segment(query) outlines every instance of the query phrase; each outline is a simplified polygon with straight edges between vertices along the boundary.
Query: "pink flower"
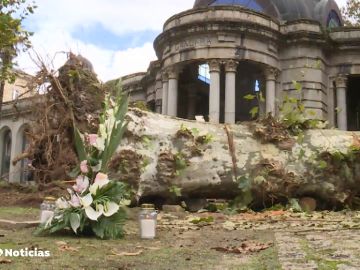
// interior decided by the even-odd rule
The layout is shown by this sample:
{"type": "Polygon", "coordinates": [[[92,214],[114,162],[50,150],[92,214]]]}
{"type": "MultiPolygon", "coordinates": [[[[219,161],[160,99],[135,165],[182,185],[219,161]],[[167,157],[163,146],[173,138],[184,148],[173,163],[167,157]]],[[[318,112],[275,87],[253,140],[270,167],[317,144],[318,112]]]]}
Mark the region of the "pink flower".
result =
{"type": "Polygon", "coordinates": [[[89,171],[87,164],[87,160],[85,160],[81,162],[80,165],[80,169],[83,174],[87,174],[89,171]]]}
{"type": "Polygon", "coordinates": [[[89,134],[87,135],[87,139],[89,143],[89,144],[93,146],[96,145],[98,137],[98,135],[96,134],[89,134]]]}
{"type": "Polygon", "coordinates": [[[71,201],[70,199],[69,204],[73,207],[77,208],[81,206],[80,200],[78,196],[74,194],[71,197],[71,201]]]}
{"type": "Polygon", "coordinates": [[[78,176],[76,180],[76,184],[73,187],[74,191],[78,193],[83,193],[89,186],[89,179],[85,176],[78,176]]]}
{"type": "Polygon", "coordinates": [[[109,183],[109,180],[107,175],[102,173],[98,173],[96,176],[94,183],[98,184],[101,187],[109,183]]]}
{"type": "Polygon", "coordinates": [[[105,186],[110,182],[107,175],[102,173],[98,173],[96,176],[95,180],[93,185],[90,186],[89,191],[94,195],[96,194],[98,189],[100,189],[105,186]]]}

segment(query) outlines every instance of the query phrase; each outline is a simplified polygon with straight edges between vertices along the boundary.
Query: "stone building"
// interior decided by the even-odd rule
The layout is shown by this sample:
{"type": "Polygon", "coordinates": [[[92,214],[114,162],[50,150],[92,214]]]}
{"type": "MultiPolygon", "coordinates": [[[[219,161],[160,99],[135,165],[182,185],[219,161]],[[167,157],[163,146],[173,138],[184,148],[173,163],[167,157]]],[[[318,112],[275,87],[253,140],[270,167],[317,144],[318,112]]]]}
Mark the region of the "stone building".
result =
{"type": "Polygon", "coordinates": [[[31,112],[31,106],[33,102],[35,90],[32,91],[29,86],[32,76],[17,70],[16,72],[16,81],[12,84],[6,84],[4,91],[4,101],[2,107],[0,122],[0,179],[6,179],[12,181],[26,181],[30,179],[30,175],[26,169],[29,160],[24,160],[13,165],[11,161],[25,150],[28,142],[26,135],[26,131],[30,128],[31,112]]]}
{"type": "Polygon", "coordinates": [[[343,130],[360,130],[360,28],[342,28],[343,23],[340,11],[335,0],[196,0],[193,9],[174,15],[165,22],[163,32],[154,40],[154,47],[159,60],[151,63],[147,72],[130,75],[123,78],[124,88],[130,92],[132,99],[146,101],[156,112],[193,120],[197,114],[212,122],[228,123],[249,120],[251,107],[259,105],[261,114],[272,112],[276,116],[285,95],[291,96],[295,91],[294,80],[300,82],[303,88],[302,97],[306,107],[319,118],[326,120],[333,126],[343,130]],[[260,96],[260,92],[265,98],[265,102],[243,99],[248,94],[260,96]]]}

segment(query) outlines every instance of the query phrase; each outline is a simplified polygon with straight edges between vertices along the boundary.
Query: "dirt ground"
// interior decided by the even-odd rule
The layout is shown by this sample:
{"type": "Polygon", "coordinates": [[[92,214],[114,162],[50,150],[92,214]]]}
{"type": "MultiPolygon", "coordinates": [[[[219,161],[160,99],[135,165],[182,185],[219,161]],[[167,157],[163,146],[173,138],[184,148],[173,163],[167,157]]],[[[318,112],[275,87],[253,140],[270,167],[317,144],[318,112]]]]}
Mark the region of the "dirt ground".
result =
{"type": "MultiPolygon", "coordinates": [[[[129,219],[125,227],[126,235],[124,239],[115,241],[103,241],[93,238],[79,238],[68,235],[60,235],[48,237],[36,237],[32,235],[34,228],[13,228],[0,225],[0,249],[10,248],[16,250],[24,248],[50,251],[51,256],[47,258],[0,257],[0,269],[123,269],[171,270],[184,269],[215,269],[274,270],[278,269],[291,270],[301,269],[340,270],[351,270],[360,269],[360,233],[360,212],[319,212],[310,214],[279,211],[271,211],[260,213],[248,213],[233,215],[226,215],[222,213],[202,213],[192,214],[184,212],[176,213],[159,213],[157,236],[154,240],[139,240],[137,217],[138,209],[129,209],[129,219]],[[201,218],[209,220],[194,224],[201,218]]],[[[36,208],[10,207],[0,207],[0,219],[25,220],[37,220],[40,211],[36,208]]]]}
{"type": "Polygon", "coordinates": [[[47,186],[43,185],[37,186],[33,185],[25,186],[13,184],[11,185],[4,181],[0,181],[0,207],[16,206],[23,207],[29,207],[38,208],[46,196],[53,196],[58,197],[66,193],[66,183],[58,183],[56,182],[48,184],[47,186]]]}

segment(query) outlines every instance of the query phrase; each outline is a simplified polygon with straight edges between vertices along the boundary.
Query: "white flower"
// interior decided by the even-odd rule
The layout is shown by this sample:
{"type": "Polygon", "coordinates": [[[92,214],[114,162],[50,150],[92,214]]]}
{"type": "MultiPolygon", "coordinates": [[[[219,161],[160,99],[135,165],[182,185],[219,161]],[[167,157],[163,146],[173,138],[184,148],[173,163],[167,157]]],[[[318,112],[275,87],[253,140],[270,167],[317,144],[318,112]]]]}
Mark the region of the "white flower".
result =
{"type": "Polygon", "coordinates": [[[70,204],[63,198],[59,198],[55,203],[56,207],[60,209],[65,209],[70,208],[70,204]]]}
{"type": "Polygon", "coordinates": [[[119,208],[120,208],[119,205],[113,202],[108,202],[105,204],[104,211],[104,216],[109,217],[113,215],[118,212],[119,208]]]}
{"type": "Polygon", "coordinates": [[[119,205],[124,206],[129,206],[131,204],[131,200],[126,199],[122,199],[119,204],[119,205]]]}
{"type": "Polygon", "coordinates": [[[87,216],[90,220],[97,221],[100,216],[104,213],[104,206],[102,205],[97,205],[95,210],[91,207],[90,206],[85,208],[85,212],[87,216]]]}
{"type": "Polygon", "coordinates": [[[96,140],[96,142],[94,146],[95,147],[100,151],[104,151],[105,147],[105,139],[101,137],[98,137],[96,140]]]}
{"type": "Polygon", "coordinates": [[[99,217],[100,218],[103,214],[105,217],[109,217],[113,215],[118,212],[119,208],[120,208],[119,205],[113,202],[108,202],[104,205],[99,204],[97,206],[96,204],[96,209],[90,206],[85,208],[85,212],[88,218],[91,220],[97,221],[99,217]]]}
{"type": "Polygon", "coordinates": [[[86,207],[90,207],[91,203],[92,205],[93,199],[91,195],[91,193],[89,193],[85,196],[80,198],[80,202],[83,207],[86,208],[86,207]]]}

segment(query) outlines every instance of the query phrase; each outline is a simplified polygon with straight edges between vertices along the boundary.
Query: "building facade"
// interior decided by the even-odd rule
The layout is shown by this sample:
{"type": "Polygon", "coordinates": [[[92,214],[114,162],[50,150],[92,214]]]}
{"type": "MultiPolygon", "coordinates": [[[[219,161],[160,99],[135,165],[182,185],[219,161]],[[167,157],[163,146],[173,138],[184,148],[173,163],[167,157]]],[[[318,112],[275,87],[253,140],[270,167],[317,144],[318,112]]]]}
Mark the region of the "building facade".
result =
{"type": "Polygon", "coordinates": [[[23,152],[26,148],[29,141],[26,134],[30,127],[32,113],[31,109],[33,105],[34,93],[29,86],[29,84],[33,77],[20,71],[16,71],[16,81],[12,84],[6,83],[4,91],[4,96],[0,120],[0,179],[4,179],[13,182],[25,182],[31,179],[30,171],[26,169],[29,161],[25,159],[13,165],[12,160],[23,152]]]}
{"type": "Polygon", "coordinates": [[[216,123],[233,123],[250,120],[249,110],[258,105],[262,114],[267,113],[277,114],[284,97],[296,95],[295,80],[303,86],[301,97],[307,109],[318,118],[329,121],[330,125],[343,130],[360,130],[360,29],[344,27],[339,8],[334,0],[220,0],[214,1],[196,0],[193,9],[174,15],[165,22],[163,31],[153,43],[158,59],[150,64],[147,72],[127,76],[123,78],[124,89],[130,92],[132,99],[146,101],[155,112],[187,119],[195,119],[195,115],[202,115],[206,120],[216,123]],[[247,95],[264,96],[264,101],[244,99],[247,95]]]}

